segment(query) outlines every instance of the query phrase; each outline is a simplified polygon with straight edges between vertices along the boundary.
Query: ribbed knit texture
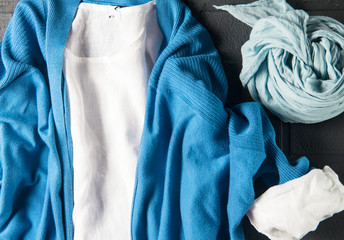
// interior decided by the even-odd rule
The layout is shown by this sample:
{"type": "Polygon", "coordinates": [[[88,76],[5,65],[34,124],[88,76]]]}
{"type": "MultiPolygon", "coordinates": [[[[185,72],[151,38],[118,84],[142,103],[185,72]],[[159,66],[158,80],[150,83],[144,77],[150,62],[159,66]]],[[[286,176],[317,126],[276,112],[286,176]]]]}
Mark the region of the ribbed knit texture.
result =
{"type": "MultiPolygon", "coordinates": [[[[240,221],[254,201],[253,182],[261,176],[268,185],[282,183],[305,174],[308,170],[308,161],[302,158],[291,166],[274,141],[274,131],[266,115],[257,103],[241,104],[228,111],[223,106],[228,89],[227,82],[219,56],[208,33],[193,17],[189,9],[179,0],[157,0],[157,12],[159,25],[164,35],[163,45],[149,81],[144,129],[140,148],[132,215],[132,240],[151,239],[173,240],[178,239],[244,239],[240,221]]],[[[26,0],[19,3],[7,29],[1,46],[0,83],[0,174],[0,239],[72,239],[72,198],[72,156],[68,100],[65,82],[62,76],[62,63],[65,43],[79,0],[26,0]]],[[[88,1],[94,3],[128,5],[142,4],[148,1],[123,1],[88,1]]]]}

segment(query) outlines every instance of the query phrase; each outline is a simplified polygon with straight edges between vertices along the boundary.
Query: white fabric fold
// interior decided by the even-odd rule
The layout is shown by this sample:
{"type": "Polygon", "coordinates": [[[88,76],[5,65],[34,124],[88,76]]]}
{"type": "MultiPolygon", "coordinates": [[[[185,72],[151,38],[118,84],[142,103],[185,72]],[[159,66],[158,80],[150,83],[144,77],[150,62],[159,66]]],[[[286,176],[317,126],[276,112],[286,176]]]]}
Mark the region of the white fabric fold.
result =
{"type": "Polygon", "coordinates": [[[318,169],[312,170],[307,174],[297,179],[288,182],[284,184],[272,187],[255,200],[253,205],[247,214],[250,221],[258,231],[264,234],[273,240],[289,240],[300,239],[309,232],[315,230],[320,222],[330,217],[334,214],[344,210],[344,187],[341,183],[336,173],[330,167],[326,166],[322,169],[318,169]]]}

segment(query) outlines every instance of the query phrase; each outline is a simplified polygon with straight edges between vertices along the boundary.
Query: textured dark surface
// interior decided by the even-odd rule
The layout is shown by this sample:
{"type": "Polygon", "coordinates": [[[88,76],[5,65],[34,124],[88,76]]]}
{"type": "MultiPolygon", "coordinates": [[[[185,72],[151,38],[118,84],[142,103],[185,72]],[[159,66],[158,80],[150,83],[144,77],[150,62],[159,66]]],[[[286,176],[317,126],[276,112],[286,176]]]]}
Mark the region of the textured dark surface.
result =
{"type": "MultiPolygon", "coordinates": [[[[325,165],[328,165],[338,173],[343,183],[344,177],[344,114],[335,118],[322,123],[310,125],[300,124],[287,124],[282,122],[270,114],[271,119],[275,128],[277,137],[276,140],[281,148],[290,160],[294,160],[301,156],[307,155],[313,167],[321,168],[325,165]]],[[[242,88],[239,78],[239,74],[241,69],[241,58],[240,49],[242,45],[249,38],[250,28],[235,19],[226,12],[214,9],[212,5],[219,5],[245,3],[252,2],[251,0],[183,0],[191,9],[194,15],[210,33],[217,48],[221,55],[223,63],[229,82],[230,87],[227,102],[227,106],[231,106],[240,102],[251,101],[248,91],[242,88]]],[[[312,15],[324,15],[332,17],[344,23],[344,1],[340,0],[290,0],[289,2],[293,7],[304,9],[312,15]]],[[[344,239],[344,211],[327,220],[321,222],[316,231],[310,233],[302,239],[309,240],[340,240],[344,239]]],[[[1,40],[5,29],[9,21],[17,0],[0,0],[0,38],[1,40]]],[[[247,240],[263,240],[267,238],[257,232],[245,218],[244,223],[245,232],[247,240]]]]}

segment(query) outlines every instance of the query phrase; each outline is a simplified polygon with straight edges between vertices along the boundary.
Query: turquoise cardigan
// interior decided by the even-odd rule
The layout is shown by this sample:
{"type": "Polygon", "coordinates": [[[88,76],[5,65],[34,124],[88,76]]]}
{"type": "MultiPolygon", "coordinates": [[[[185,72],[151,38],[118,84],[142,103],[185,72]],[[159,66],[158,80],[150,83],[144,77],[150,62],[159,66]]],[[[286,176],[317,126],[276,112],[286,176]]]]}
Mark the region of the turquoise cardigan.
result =
{"type": "MultiPolygon", "coordinates": [[[[308,159],[302,158],[291,165],[276,144],[273,128],[262,108],[257,103],[245,103],[228,110],[224,107],[228,86],[220,58],[208,33],[193,17],[189,9],[180,0],[156,0],[157,16],[164,38],[160,53],[149,80],[145,120],[138,162],[132,214],[132,240],[151,239],[173,240],[180,239],[244,239],[241,220],[254,201],[253,182],[261,176],[268,186],[282,183],[301,176],[308,172],[308,159]]],[[[72,213],[73,207],[72,141],[70,133],[68,99],[62,68],[64,46],[79,0],[22,0],[18,4],[6,31],[1,46],[0,81],[0,239],[73,239],[72,213]]],[[[122,5],[146,4],[147,0],[87,0],[92,3],[122,5]]]]}

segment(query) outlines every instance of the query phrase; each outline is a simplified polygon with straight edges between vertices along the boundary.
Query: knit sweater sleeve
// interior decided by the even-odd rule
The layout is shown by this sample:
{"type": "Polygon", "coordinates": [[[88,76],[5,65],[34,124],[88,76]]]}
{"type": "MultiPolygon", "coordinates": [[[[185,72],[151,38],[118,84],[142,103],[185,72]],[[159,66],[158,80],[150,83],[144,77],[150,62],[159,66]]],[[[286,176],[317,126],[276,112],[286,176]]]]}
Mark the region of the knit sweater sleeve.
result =
{"type": "Polygon", "coordinates": [[[255,198],[254,183],[257,178],[262,177],[265,183],[269,186],[284,183],[288,181],[302,176],[308,172],[309,167],[309,163],[306,158],[302,158],[291,165],[283,153],[276,145],[274,130],[266,114],[260,105],[256,103],[246,103],[235,106],[229,111],[230,118],[229,123],[230,155],[230,183],[229,192],[228,215],[231,220],[230,229],[231,235],[235,240],[241,234],[242,230],[240,223],[242,219],[253,203],[255,198]]]}
{"type": "Polygon", "coordinates": [[[144,131],[138,168],[138,179],[154,179],[151,183],[144,181],[137,181],[136,196],[140,196],[140,201],[134,201],[134,236],[143,236],[147,234],[147,226],[154,226],[152,236],[170,239],[172,230],[178,228],[178,223],[171,225],[167,218],[181,219],[183,231],[189,239],[215,239],[216,233],[219,239],[228,237],[224,232],[230,235],[230,239],[244,239],[241,221],[254,202],[255,198],[254,181],[261,176],[269,186],[287,182],[308,173],[309,165],[307,158],[302,158],[292,165],[288,161],[276,144],[274,130],[266,114],[258,103],[247,103],[236,106],[226,112],[224,106],[228,87],[220,57],[208,33],[192,16],[190,11],[182,5],[163,13],[158,14],[167,27],[163,25],[163,32],[168,43],[162,52],[152,73],[151,87],[155,90],[148,91],[155,96],[148,101],[146,121],[148,127],[144,131]],[[158,172],[170,172],[170,166],[181,168],[176,174],[162,177],[149,169],[160,167],[158,172]],[[167,165],[153,163],[154,159],[150,154],[155,151],[162,152],[159,156],[159,162],[167,165]],[[141,197],[148,192],[158,200],[155,202],[141,197]],[[162,126],[162,122],[166,133],[156,136],[155,134],[162,126]],[[174,211],[169,211],[166,202],[173,202],[174,211]],[[164,141],[168,147],[163,153],[164,147],[160,146],[164,141]],[[178,193],[169,191],[172,185],[178,193]],[[159,221],[155,221],[156,215],[159,215],[159,221]],[[177,209],[182,209],[179,217],[177,209]],[[155,209],[154,215],[149,209],[155,209]],[[168,157],[162,161],[162,156],[168,157]],[[169,185],[169,190],[163,187],[169,185]],[[151,143],[146,147],[145,142],[151,143]],[[141,219],[148,219],[144,223],[141,219]],[[160,205],[161,198],[164,204],[160,205]],[[226,225],[230,228],[224,230],[226,225]],[[174,138],[169,138],[170,133],[174,138]],[[179,180],[182,184],[178,185],[179,180]]]}
{"type": "Polygon", "coordinates": [[[62,220],[62,211],[60,195],[61,177],[59,160],[54,139],[55,132],[49,97],[49,90],[46,79],[45,48],[45,4],[40,0],[23,0],[18,3],[4,35],[1,47],[0,80],[0,194],[0,239],[64,239],[64,233],[62,220]]]}
{"type": "Polygon", "coordinates": [[[319,222],[344,209],[344,187],[340,182],[337,175],[327,166],[324,170],[316,169],[309,172],[309,161],[303,157],[293,163],[289,163],[286,157],[276,144],[274,130],[266,114],[260,105],[256,103],[243,103],[230,110],[229,130],[230,146],[230,179],[228,213],[230,221],[230,228],[231,236],[235,239],[242,234],[240,222],[246,212],[249,219],[258,231],[275,240],[288,239],[300,239],[310,231],[315,230],[319,222]],[[266,185],[270,188],[257,199],[255,200],[253,185],[257,178],[262,178],[266,185]]]}

